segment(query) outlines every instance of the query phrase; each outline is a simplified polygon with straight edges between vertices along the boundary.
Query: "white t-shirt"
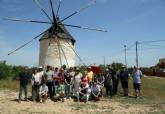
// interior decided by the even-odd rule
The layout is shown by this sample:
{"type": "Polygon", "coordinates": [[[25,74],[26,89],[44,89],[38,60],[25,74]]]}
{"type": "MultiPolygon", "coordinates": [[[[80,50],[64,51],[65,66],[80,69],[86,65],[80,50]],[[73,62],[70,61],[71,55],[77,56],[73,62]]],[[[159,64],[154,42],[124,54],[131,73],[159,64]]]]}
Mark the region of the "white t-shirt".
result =
{"type": "Polygon", "coordinates": [[[133,82],[136,83],[141,83],[142,72],[139,70],[135,71],[133,73],[133,82]]]}
{"type": "Polygon", "coordinates": [[[34,82],[39,82],[37,83],[41,84],[42,76],[41,77],[40,73],[35,73],[37,74],[33,74],[32,77],[32,84],[33,86],[34,82]]]}
{"type": "Polygon", "coordinates": [[[40,88],[39,93],[47,93],[48,91],[48,87],[46,85],[42,85],[40,88]]]}

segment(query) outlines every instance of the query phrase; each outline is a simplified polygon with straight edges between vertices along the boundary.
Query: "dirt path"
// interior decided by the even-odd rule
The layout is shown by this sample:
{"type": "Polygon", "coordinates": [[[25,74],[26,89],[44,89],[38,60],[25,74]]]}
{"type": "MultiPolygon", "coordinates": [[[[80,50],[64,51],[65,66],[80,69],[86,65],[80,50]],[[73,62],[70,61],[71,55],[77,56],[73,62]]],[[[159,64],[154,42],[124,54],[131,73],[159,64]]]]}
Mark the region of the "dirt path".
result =
{"type": "Polygon", "coordinates": [[[66,100],[66,102],[55,102],[49,100],[49,98],[45,104],[30,102],[32,101],[27,102],[23,101],[20,103],[17,102],[13,99],[16,99],[18,93],[13,92],[8,90],[1,90],[0,93],[0,114],[131,114],[133,113],[138,114],[140,113],[141,114],[149,112],[153,109],[152,108],[146,105],[142,104],[130,104],[126,103],[126,104],[118,102],[115,102],[108,99],[102,99],[101,101],[97,102],[93,102],[81,103],[73,102],[73,100],[66,100]]]}

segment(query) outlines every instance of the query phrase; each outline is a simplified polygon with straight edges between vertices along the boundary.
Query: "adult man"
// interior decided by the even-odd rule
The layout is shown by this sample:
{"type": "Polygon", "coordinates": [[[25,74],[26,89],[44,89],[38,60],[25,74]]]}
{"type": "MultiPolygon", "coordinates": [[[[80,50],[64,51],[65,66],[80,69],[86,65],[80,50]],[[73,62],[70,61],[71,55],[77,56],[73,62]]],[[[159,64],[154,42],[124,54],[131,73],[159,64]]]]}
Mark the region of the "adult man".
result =
{"type": "Polygon", "coordinates": [[[49,94],[50,98],[53,98],[53,93],[52,88],[53,84],[52,80],[53,76],[53,72],[51,66],[47,66],[47,69],[44,75],[45,75],[46,83],[47,87],[48,85],[49,94]]]}
{"type": "Polygon", "coordinates": [[[97,83],[100,87],[101,90],[100,91],[101,96],[103,97],[103,90],[105,78],[104,78],[103,74],[99,73],[97,76],[97,83]]]}
{"type": "Polygon", "coordinates": [[[45,82],[44,81],[39,90],[39,98],[40,102],[45,102],[47,98],[48,88],[49,87],[47,87],[45,82]]]}
{"type": "Polygon", "coordinates": [[[124,94],[124,96],[128,96],[128,84],[129,74],[127,70],[126,69],[125,67],[124,70],[121,70],[120,75],[120,79],[123,90],[124,94]]]}
{"type": "Polygon", "coordinates": [[[44,71],[43,72],[43,67],[41,65],[38,69],[38,72],[41,78],[42,78],[41,83],[43,81],[44,71]]]}
{"type": "Polygon", "coordinates": [[[29,100],[27,98],[27,87],[30,77],[30,73],[28,72],[28,68],[26,67],[24,67],[22,71],[19,75],[20,85],[19,97],[18,102],[20,102],[22,97],[22,93],[24,90],[25,96],[25,101],[29,100]]]}
{"type": "Polygon", "coordinates": [[[67,99],[71,99],[71,95],[72,85],[73,78],[71,74],[70,74],[68,71],[66,75],[64,75],[65,81],[65,95],[67,99]]]}
{"type": "Polygon", "coordinates": [[[107,97],[110,96],[112,96],[113,92],[113,83],[112,76],[109,72],[109,69],[106,69],[105,76],[104,86],[106,89],[106,93],[107,97]]]}
{"type": "Polygon", "coordinates": [[[92,86],[91,87],[91,99],[95,101],[101,100],[100,99],[101,95],[100,91],[101,92],[100,86],[98,85],[96,81],[94,81],[92,86]]]}
{"type": "Polygon", "coordinates": [[[143,74],[142,73],[138,68],[138,67],[135,66],[134,69],[133,74],[132,72],[133,83],[135,91],[135,95],[137,99],[140,95],[141,93],[141,79],[143,74]]]}
{"type": "Polygon", "coordinates": [[[32,97],[33,101],[36,101],[39,97],[39,90],[41,83],[42,79],[42,75],[40,75],[40,72],[39,74],[38,69],[34,69],[32,76],[32,81],[31,79],[32,83],[32,97]]]}

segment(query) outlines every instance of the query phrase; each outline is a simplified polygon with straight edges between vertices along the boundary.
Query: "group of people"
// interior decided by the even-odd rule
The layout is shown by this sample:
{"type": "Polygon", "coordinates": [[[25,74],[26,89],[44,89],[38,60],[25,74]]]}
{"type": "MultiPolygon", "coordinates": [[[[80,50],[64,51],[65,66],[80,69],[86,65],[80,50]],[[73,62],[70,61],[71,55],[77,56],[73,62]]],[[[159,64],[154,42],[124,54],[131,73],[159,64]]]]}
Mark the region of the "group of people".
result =
{"type": "MultiPolygon", "coordinates": [[[[86,102],[90,100],[98,101],[99,100],[104,96],[110,97],[113,95],[117,94],[119,82],[121,82],[121,83],[123,90],[124,96],[128,96],[128,86],[129,74],[127,69],[123,67],[124,68],[117,71],[113,70],[115,69],[107,68],[103,71],[97,72],[97,73],[92,70],[91,66],[82,71],[80,67],[72,67],[68,68],[64,65],[60,68],[54,68],[50,66],[48,66],[44,71],[42,67],[36,68],[34,69],[32,75],[28,72],[27,68],[24,68],[24,71],[19,74],[20,83],[19,102],[21,101],[22,93],[24,90],[25,94],[25,100],[29,100],[27,98],[27,87],[30,77],[32,88],[32,100],[34,101],[45,102],[47,98],[49,98],[54,101],[60,101],[64,102],[67,99],[74,99],[75,101],[86,102]],[[105,90],[106,92],[103,91],[105,90]]],[[[134,67],[134,70],[132,74],[133,82],[136,95],[136,97],[140,97],[141,84],[142,72],[136,67],[134,67]]]]}

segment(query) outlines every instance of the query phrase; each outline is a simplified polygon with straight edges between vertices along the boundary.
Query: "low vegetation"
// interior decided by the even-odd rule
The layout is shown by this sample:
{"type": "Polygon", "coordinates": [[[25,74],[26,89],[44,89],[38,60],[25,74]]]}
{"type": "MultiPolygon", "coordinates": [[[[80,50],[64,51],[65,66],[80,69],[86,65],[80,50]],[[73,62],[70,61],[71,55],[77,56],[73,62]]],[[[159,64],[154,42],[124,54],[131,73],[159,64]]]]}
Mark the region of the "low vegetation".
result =
{"type": "MultiPolygon", "coordinates": [[[[153,77],[148,77],[144,76],[142,82],[143,80],[142,89],[142,98],[136,99],[135,100],[134,93],[134,92],[132,84],[132,80],[130,77],[129,86],[129,90],[130,96],[128,97],[123,97],[122,94],[122,89],[120,84],[119,86],[119,90],[118,95],[115,96],[111,98],[106,98],[102,99],[102,101],[95,103],[96,102],[87,103],[87,105],[83,103],[69,103],[68,102],[67,107],[71,109],[75,112],[92,113],[92,114],[97,113],[99,114],[104,113],[110,113],[117,110],[116,108],[119,107],[126,112],[128,111],[126,110],[134,110],[137,108],[140,114],[143,114],[145,111],[142,110],[147,110],[145,114],[164,114],[165,112],[165,78],[153,77]],[[85,111],[89,110],[88,111],[88,112],[85,111]],[[147,108],[150,107],[149,109],[147,108]],[[139,108],[140,106],[140,110],[139,108]]],[[[4,80],[0,80],[0,91],[4,90],[8,90],[17,91],[18,93],[19,87],[19,82],[17,81],[4,80]]],[[[30,83],[29,86],[29,92],[31,91],[30,88],[30,83]]]]}

